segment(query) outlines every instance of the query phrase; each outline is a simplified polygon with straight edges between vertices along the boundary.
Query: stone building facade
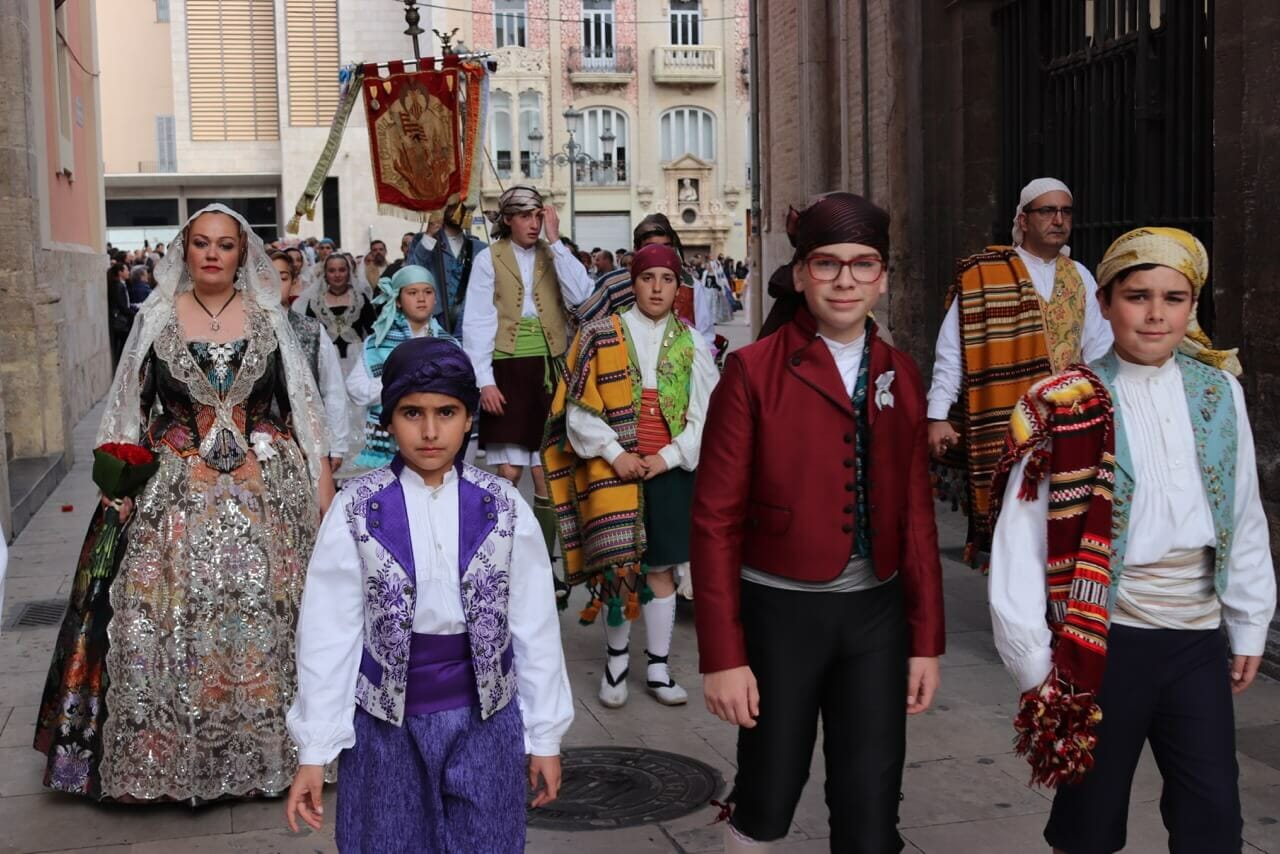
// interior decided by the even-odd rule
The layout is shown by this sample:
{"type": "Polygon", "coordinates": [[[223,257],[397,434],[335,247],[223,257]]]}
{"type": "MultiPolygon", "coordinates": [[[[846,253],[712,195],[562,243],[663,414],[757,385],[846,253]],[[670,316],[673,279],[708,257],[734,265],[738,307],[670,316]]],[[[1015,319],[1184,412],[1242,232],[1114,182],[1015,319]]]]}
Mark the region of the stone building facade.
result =
{"type": "MultiPolygon", "coordinates": [[[[1043,137],[1051,123],[1011,126],[1011,90],[1042,84],[1037,67],[1011,78],[1009,64],[1016,51],[1034,51],[1046,41],[1001,39],[1000,19],[1028,0],[925,0],[916,4],[885,0],[757,0],[762,197],[759,268],[765,275],[791,257],[784,226],[787,208],[818,192],[840,188],[862,193],[892,211],[891,286],[877,313],[894,339],[928,371],[955,260],[992,242],[1008,242],[1015,155],[1054,148],[1043,137]]],[[[1134,156],[1121,168],[1148,169],[1157,156],[1169,159],[1167,185],[1147,189],[1164,194],[1153,221],[1194,228],[1212,247],[1212,319],[1216,344],[1240,349],[1273,545],[1280,549],[1280,435],[1271,427],[1280,422],[1280,338],[1268,306],[1280,296],[1280,246],[1267,205],[1280,187],[1280,101],[1273,97],[1280,70],[1274,60],[1274,46],[1280,42],[1280,12],[1266,0],[1205,0],[1184,4],[1151,3],[1149,28],[1136,21],[1094,19],[1095,3],[1043,0],[1034,11],[1052,19],[1062,38],[1068,24],[1090,28],[1075,37],[1086,55],[1085,39],[1105,39],[1104,29],[1133,31],[1105,45],[1118,52],[1137,38],[1143,50],[1168,49],[1161,9],[1181,14],[1195,42],[1207,51],[1185,72],[1202,74],[1199,92],[1176,76],[1184,67],[1172,63],[1147,69],[1163,78],[1165,98],[1120,105],[1122,118],[1146,132],[1190,100],[1204,105],[1201,141],[1189,131],[1176,145],[1129,146],[1119,154],[1134,156]],[[1198,173],[1211,188],[1211,197],[1187,196],[1197,205],[1194,215],[1162,214],[1172,193],[1198,173]]],[[[1069,172],[1080,164],[1069,147],[1057,159],[1045,156],[1027,168],[1069,172]]],[[[1079,187],[1102,193],[1098,175],[1077,175],[1077,210],[1091,203],[1079,187]]],[[[1268,657],[1273,674],[1280,673],[1280,632],[1273,631],[1268,657]]],[[[1094,255],[1115,234],[1090,235],[1094,255]]],[[[1110,93],[1092,89],[1086,95],[1101,106],[1110,93]]],[[[1114,10],[1130,4],[1096,4],[1114,10]]]]}
{"type": "Polygon", "coordinates": [[[94,2],[54,3],[44,0],[16,0],[0,5],[0,206],[0,512],[0,525],[11,538],[71,464],[71,428],[104,394],[112,377],[107,331],[106,268],[94,2]]]}
{"type": "MultiPolygon", "coordinates": [[[[109,122],[104,147],[109,238],[124,249],[170,239],[191,212],[208,200],[223,200],[240,211],[267,241],[282,236],[327,139],[339,91],[338,69],[350,63],[404,59],[412,55],[401,6],[356,0],[229,0],[221,3],[144,0],[115,0],[97,5],[104,42],[128,46],[104,57],[103,112],[130,120],[109,122]]],[[[361,105],[356,104],[312,220],[302,219],[300,236],[327,236],[359,256],[374,236],[387,242],[391,258],[397,257],[400,235],[420,227],[405,219],[380,214],[373,191],[369,144],[361,105]]],[[[430,32],[433,9],[423,5],[420,25],[430,32]]]]}
{"type": "Polygon", "coordinates": [[[519,182],[536,184],[577,225],[564,227],[586,250],[598,246],[612,250],[629,246],[632,226],[647,213],[665,212],[679,232],[688,254],[703,253],[745,256],[749,201],[749,62],[746,50],[749,19],[747,0],[474,0],[469,10],[435,9],[436,26],[468,49],[490,51],[498,67],[492,79],[487,145],[494,162],[485,167],[482,189],[485,207],[493,206],[503,187],[519,182]],[[569,121],[562,115],[569,106],[584,114],[575,130],[575,141],[600,165],[578,166],[571,210],[569,168],[563,164],[538,165],[538,159],[562,153],[569,138],[569,121]]]}

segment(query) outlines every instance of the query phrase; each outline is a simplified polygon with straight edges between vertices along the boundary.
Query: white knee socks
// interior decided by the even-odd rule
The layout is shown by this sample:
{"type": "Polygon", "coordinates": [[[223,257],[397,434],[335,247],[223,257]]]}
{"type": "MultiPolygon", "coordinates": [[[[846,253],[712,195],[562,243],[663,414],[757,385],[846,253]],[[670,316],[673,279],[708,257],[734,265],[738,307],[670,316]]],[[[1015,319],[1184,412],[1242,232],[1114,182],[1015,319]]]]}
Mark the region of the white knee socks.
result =
{"type": "MultiPolygon", "coordinates": [[[[676,596],[674,593],[664,598],[654,598],[642,607],[646,632],[647,652],[653,656],[665,658],[669,653],[676,611],[676,596]]],[[[671,681],[667,662],[649,664],[647,668],[647,681],[665,684],[671,681]]]]}

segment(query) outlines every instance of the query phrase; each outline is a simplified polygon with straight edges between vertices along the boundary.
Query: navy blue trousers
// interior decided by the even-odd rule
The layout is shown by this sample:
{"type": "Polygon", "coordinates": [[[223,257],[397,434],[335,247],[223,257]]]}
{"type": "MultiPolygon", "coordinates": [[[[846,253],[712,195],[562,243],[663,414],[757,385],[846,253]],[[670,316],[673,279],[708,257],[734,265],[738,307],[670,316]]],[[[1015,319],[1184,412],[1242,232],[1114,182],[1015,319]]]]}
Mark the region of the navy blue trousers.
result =
{"type": "Polygon", "coordinates": [[[1160,805],[1171,854],[1230,854],[1241,850],[1242,817],[1239,797],[1233,709],[1226,643],[1220,631],[1141,629],[1112,625],[1108,640],[1106,669],[1097,701],[1103,712],[1093,768],[1079,784],[1059,787],[1044,836],[1051,845],[1070,854],[1108,854],[1124,849],[1131,783],[1144,743],[1149,742],[1164,783],[1160,805]]]}

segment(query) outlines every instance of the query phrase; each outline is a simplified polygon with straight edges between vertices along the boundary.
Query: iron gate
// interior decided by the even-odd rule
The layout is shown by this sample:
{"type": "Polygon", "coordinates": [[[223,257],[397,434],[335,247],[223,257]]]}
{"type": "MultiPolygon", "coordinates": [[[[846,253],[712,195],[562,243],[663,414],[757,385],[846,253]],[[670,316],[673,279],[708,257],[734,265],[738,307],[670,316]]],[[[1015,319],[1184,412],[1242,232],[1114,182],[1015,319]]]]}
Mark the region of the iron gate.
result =
{"type": "MultiPolygon", "coordinates": [[[[1002,127],[1001,221],[994,226],[996,243],[1008,240],[1008,223],[1002,216],[1015,208],[1022,185],[1043,174],[1061,178],[1073,189],[1075,216],[1071,243],[1073,256],[1092,270],[1116,236],[1139,225],[1167,225],[1187,229],[1212,249],[1213,181],[1212,114],[1212,42],[1213,0],[1009,0],[994,13],[1000,47],[1002,127]]],[[[1198,314],[1207,331],[1213,329],[1212,291],[1206,287],[1198,314]]]]}

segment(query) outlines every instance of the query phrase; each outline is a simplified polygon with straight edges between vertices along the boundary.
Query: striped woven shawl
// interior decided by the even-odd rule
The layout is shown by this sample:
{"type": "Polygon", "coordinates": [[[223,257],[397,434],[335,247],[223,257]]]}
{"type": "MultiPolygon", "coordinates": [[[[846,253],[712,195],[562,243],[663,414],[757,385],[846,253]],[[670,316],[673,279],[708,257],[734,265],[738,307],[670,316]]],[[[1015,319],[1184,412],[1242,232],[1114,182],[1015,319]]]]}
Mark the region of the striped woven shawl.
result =
{"type": "Polygon", "coordinates": [[[620,444],[630,453],[637,449],[637,427],[628,355],[620,318],[614,313],[582,325],[567,355],[567,371],[557,384],[542,449],[545,476],[556,515],[568,584],[588,584],[593,597],[580,616],[584,623],[592,623],[603,604],[608,608],[607,620],[612,626],[636,617],[644,587],[641,561],[646,545],[641,504],[641,482],[623,482],[603,458],[582,459],[575,454],[567,436],[567,411],[570,406],[582,407],[603,419],[616,432],[620,444]]]}
{"type": "Polygon", "coordinates": [[[1047,568],[1048,620],[1054,634],[1053,657],[1058,676],[1078,691],[1096,693],[1101,684],[1107,647],[1115,451],[1113,404],[1103,383],[1085,366],[1075,366],[1062,374],[1036,383],[1020,400],[1010,421],[1007,448],[996,469],[993,485],[992,527],[997,517],[1009,474],[1020,459],[1028,459],[1018,497],[1034,501],[1041,478],[1049,474],[1049,495],[1047,568]]]}
{"type": "Polygon", "coordinates": [[[990,247],[986,251],[962,260],[946,304],[958,299],[963,366],[961,434],[965,442],[969,499],[969,533],[967,550],[972,561],[978,551],[989,551],[992,531],[990,524],[992,475],[1002,452],[1010,416],[1019,399],[1032,383],[1051,375],[1051,370],[1040,299],[1020,258],[1012,247],[990,247]]]}

